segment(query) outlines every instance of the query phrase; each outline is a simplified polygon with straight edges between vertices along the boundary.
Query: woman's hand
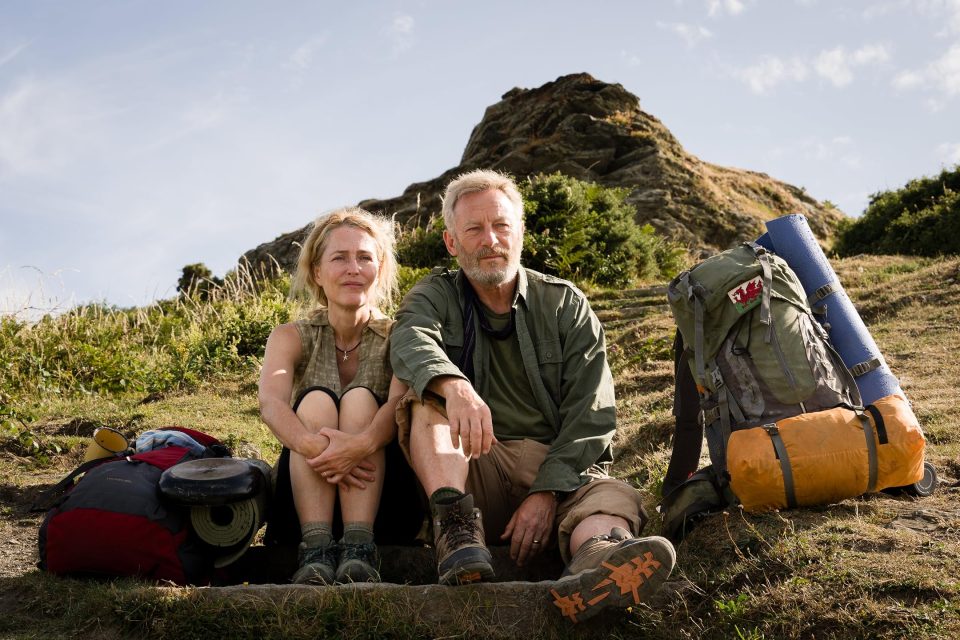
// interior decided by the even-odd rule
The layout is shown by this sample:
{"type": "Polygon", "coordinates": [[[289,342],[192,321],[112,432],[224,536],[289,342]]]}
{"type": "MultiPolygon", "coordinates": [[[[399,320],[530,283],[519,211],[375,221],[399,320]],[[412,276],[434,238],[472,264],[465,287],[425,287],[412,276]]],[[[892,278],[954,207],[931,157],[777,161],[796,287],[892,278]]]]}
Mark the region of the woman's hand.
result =
{"type": "Polygon", "coordinates": [[[330,443],[321,454],[306,460],[309,466],[331,484],[338,484],[345,488],[352,486],[361,489],[367,488],[365,482],[372,482],[376,479],[373,473],[377,469],[374,463],[364,459],[372,453],[370,439],[363,434],[348,434],[335,429],[324,428],[317,434],[328,439],[330,443]]]}
{"type": "Polygon", "coordinates": [[[299,442],[299,447],[297,452],[309,461],[311,459],[315,459],[323,454],[329,447],[330,443],[330,439],[327,435],[320,433],[304,432],[299,442]]]}

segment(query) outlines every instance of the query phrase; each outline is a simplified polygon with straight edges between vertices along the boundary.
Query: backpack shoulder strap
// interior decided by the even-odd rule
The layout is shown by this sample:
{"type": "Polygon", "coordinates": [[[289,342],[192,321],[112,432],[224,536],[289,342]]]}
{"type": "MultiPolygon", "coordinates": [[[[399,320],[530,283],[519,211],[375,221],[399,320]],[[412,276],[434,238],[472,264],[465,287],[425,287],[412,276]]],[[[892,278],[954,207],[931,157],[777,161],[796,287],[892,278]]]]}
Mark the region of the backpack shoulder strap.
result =
{"type": "Polygon", "coordinates": [[[67,490],[75,484],[76,479],[84,474],[88,471],[100,465],[124,459],[123,454],[105,458],[99,458],[87,461],[83,463],[72,471],[55,485],[39,494],[31,505],[30,512],[44,512],[54,507],[67,490]]]}

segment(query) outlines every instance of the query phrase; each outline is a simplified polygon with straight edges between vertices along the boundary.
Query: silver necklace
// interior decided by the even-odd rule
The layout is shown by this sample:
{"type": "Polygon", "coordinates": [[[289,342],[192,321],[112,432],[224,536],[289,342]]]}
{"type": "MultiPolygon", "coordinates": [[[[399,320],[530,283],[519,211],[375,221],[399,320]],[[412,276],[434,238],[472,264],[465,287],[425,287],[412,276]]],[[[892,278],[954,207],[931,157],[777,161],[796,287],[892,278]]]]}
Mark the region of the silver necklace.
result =
{"type": "Polygon", "coordinates": [[[342,361],[345,362],[348,360],[350,353],[354,351],[361,345],[362,339],[357,342],[354,346],[345,350],[335,345],[336,351],[343,354],[342,361]]]}

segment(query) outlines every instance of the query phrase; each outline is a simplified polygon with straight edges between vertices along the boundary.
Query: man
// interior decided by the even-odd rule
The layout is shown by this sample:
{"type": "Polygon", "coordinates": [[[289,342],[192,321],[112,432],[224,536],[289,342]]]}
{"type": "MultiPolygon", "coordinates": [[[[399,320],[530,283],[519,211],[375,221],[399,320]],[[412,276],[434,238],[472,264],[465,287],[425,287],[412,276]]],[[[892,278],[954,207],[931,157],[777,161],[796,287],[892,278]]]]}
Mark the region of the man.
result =
{"type": "Polygon", "coordinates": [[[411,388],[396,410],[400,442],[430,500],[440,583],[462,584],[495,578],[486,542],[509,542],[511,558],[521,566],[556,537],[567,568],[551,593],[562,614],[577,622],[610,605],[628,606],[644,600],[662,584],[676,562],[673,548],[664,538],[635,538],[646,520],[637,491],[608,476],[602,466],[612,460],[610,446],[615,430],[615,405],[612,379],[606,360],[603,331],[582,293],[569,283],[519,266],[524,227],[522,198],[511,179],[492,171],[475,171],[459,177],[447,186],[443,206],[445,246],[460,264],[460,271],[436,270],[412,289],[400,308],[391,337],[391,358],[395,374],[411,388]]]}

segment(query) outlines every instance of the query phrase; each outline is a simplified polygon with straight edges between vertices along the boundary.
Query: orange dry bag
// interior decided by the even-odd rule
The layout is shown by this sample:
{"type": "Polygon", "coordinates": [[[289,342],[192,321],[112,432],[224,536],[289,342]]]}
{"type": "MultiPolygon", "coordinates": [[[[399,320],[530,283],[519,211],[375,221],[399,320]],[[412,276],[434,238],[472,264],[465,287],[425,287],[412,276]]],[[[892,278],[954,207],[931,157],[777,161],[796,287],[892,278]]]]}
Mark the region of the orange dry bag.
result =
{"type": "Polygon", "coordinates": [[[898,395],[890,395],[876,401],[861,412],[843,407],[795,416],[764,426],[735,431],[731,434],[727,449],[727,461],[731,488],[748,512],[831,503],[866,493],[918,482],[923,476],[925,440],[916,417],[906,400],[898,395]]]}

